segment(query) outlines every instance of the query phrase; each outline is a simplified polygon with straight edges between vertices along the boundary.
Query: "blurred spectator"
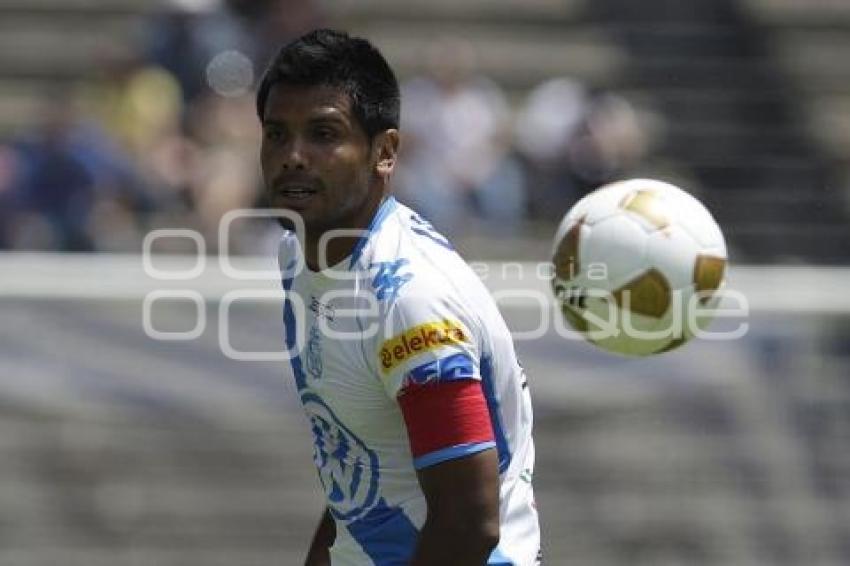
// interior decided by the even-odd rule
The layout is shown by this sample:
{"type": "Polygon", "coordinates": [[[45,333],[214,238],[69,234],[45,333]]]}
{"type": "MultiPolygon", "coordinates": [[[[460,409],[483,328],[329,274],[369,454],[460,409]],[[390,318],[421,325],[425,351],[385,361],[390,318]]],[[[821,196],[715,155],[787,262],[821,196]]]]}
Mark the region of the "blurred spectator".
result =
{"type": "Polygon", "coordinates": [[[74,117],[69,105],[48,106],[39,130],[32,135],[13,143],[5,152],[6,188],[3,192],[9,208],[4,207],[11,230],[8,236],[13,247],[58,249],[64,251],[88,251],[93,249],[93,241],[87,229],[87,223],[94,199],[95,178],[73,147],[74,117]]]}
{"type": "Polygon", "coordinates": [[[174,76],[164,68],[150,64],[139,58],[121,59],[106,55],[102,64],[101,76],[91,84],[84,98],[91,102],[90,112],[131,156],[143,156],[158,143],[161,137],[179,129],[183,106],[180,86],[174,76]]]}
{"type": "Polygon", "coordinates": [[[15,150],[11,147],[0,144],[0,250],[12,247],[13,241],[13,223],[16,219],[17,205],[13,182],[15,178],[18,159],[15,150]]]}
{"type": "Polygon", "coordinates": [[[530,92],[518,114],[516,125],[517,146],[526,163],[530,179],[529,186],[530,215],[534,218],[558,219],[581,194],[581,188],[573,176],[572,167],[567,158],[570,146],[587,116],[589,104],[589,95],[582,84],[567,78],[557,78],[545,82],[537,86],[530,92]]]}
{"type": "MultiPolygon", "coordinates": [[[[181,227],[198,230],[206,237],[209,251],[217,248],[219,222],[227,211],[258,206],[257,127],[253,103],[253,83],[258,73],[282,42],[324,22],[323,5],[313,0],[168,0],[151,18],[135,54],[118,49],[102,51],[95,73],[76,94],[86,103],[84,115],[78,115],[73,95],[57,105],[51,92],[51,104],[38,131],[25,132],[0,148],[0,248],[138,251],[144,232],[156,227],[181,227]]],[[[236,238],[230,251],[250,251],[265,236],[266,224],[241,220],[233,226],[236,238]]],[[[172,251],[185,251],[178,244],[172,251]]]]}
{"type": "Polygon", "coordinates": [[[592,99],[583,125],[569,147],[568,160],[576,174],[586,187],[594,187],[627,176],[639,166],[648,152],[650,140],[646,125],[642,123],[633,105],[625,97],[607,92],[592,99]]]}
{"type": "MultiPolygon", "coordinates": [[[[254,100],[252,95],[248,94],[240,97],[224,97],[210,94],[194,108],[190,119],[191,131],[200,151],[191,188],[191,197],[197,216],[197,227],[206,237],[209,249],[217,250],[219,222],[226,212],[253,207],[261,191],[258,164],[259,130],[256,124],[254,100]]],[[[244,227],[244,221],[232,225],[236,232],[244,227]]],[[[238,240],[230,251],[240,251],[238,240]]]]}
{"type": "Polygon", "coordinates": [[[218,0],[174,0],[152,16],[146,36],[147,44],[143,51],[150,64],[160,67],[170,72],[179,85],[185,104],[190,104],[206,92],[207,85],[205,76],[207,65],[218,53],[227,50],[251,51],[252,41],[249,34],[230,13],[222,9],[222,2],[218,0]]]}
{"type": "Polygon", "coordinates": [[[428,71],[426,75],[413,78],[402,85],[402,149],[398,180],[399,198],[409,203],[437,226],[451,234],[457,235],[473,216],[498,222],[500,232],[509,232],[523,220],[525,207],[524,178],[519,162],[511,155],[509,107],[502,91],[493,81],[474,73],[474,54],[470,45],[461,40],[436,40],[428,58],[428,71]]]}
{"type": "Polygon", "coordinates": [[[225,0],[230,12],[243,20],[243,25],[249,30],[253,42],[250,51],[245,51],[254,61],[260,70],[264,69],[281,45],[315,28],[324,27],[327,23],[322,3],[315,0],[225,0]]]}
{"type": "MultiPolygon", "coordinates": [[[[160,188],[160,200],[171,213],[184,209],[181,217],[170,214],[160,218],[162,224],[176,224],[198,230],[205,236],[209,251],[217,250],[219,222],[227,211],[256,206],[259,183],[256,151],[258,131],[253,104],[253,83],[258,73],[282,42],[320,24],[322,17],[317,3],[312,0],[172,0],[169,7],[155,16],[150,27],[152,34],[146,50],[152,64],[171,72],[183,94],[182,118],[170,134],[163,134],[140,158],[149,174],[160,188]]],[[[236,237],[231,251],[244,251],[252,246],[236,237]]],[[[232,225],[235,234],[251,222],[241,221],[232,225]]]]}
{"type": "Polygon", "coordinates": [[[52,90],[45,95],[40,124],[36,129],[22,134],[0,150],[0,247],[86,251],[98,249],[133,249],[138,247],[147,218],[154,208],[147,184],[140,174],[134,160],[98,124],[82,117],[74,96],[67,94],[58,97],[52,90]],[[103,203],[113,203],[108,230],[99,225],[103,203]],[[125,218],[119,225],[114,222],[120,211],[125,218]]]}
{"type": "Polygon", "coordinates": [[[633,106],[623,97],[610,93],[592,94],[582,85],[569,78],[557,78],[540,84],[531,91],[518,115],[517,126],[517,145],[527,164],[530,177],[530,212],[534,218],[556,220],[580,197],[598,186],[633,174],[646,155],[649,147],[649,134],[633,106]]]}
{"type": "Polygon", "coordinates": [[[211,67],[223,53],[236,54],[248,62],[250,78],[244,88],[249,91],[253,79],[265,65],[282,43],[322,24],[324,19],[318,3],[313,0],[171,0],[170,4],[151,18],[147,37],[146,56],[150,62],[169,71],[178,80],[186,105],[191,105],[208,94],[211,67]]]}
{"type": "Polygon", "coordinates": [[[147,63],[138,55],[128,58],[113,57],[107,54],[103,60],[99,77],[85,88],[82,98],[88,102],[88,115],[98,123],[105,133],[97,144],[98,155],[109,156],[111,179],[95,203],[92,230],[99,235],[112,232],[113,238],[99,238],[100,249],[138,249],[142,241],[136,232],[135,225],[155,223],[157,210],[180,213],[188,208],[185,197],[192,144],[183,134],[181,124],[184,107],[180,86],[174,76],[164,68],[147,63]]]}

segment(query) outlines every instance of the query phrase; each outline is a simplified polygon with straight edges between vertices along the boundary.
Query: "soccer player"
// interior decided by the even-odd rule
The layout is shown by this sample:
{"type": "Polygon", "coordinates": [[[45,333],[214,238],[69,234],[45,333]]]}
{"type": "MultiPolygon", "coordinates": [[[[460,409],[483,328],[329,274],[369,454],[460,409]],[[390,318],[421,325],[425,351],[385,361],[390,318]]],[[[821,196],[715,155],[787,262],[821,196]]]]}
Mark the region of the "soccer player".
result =
{"type": "Polygon", "coordinates": [[[285,338],[299,395],[313,434],[314,460],[328,503],[306,558],[307,565],[531,565],[539,563],[539,529],[531,482],[534,460],[530,395],[508,330],[485,286],[432,225],[390,196],[390,180],[398,152],[400,96],[395,75],[381,54],[368,41],[331,30],[316,30],[284,46],[266,71],[257,94],[257,109],[262,125],[261,163],[270,206],[300,215],[305,230],[285,233],[281,245],[285,338]]]}

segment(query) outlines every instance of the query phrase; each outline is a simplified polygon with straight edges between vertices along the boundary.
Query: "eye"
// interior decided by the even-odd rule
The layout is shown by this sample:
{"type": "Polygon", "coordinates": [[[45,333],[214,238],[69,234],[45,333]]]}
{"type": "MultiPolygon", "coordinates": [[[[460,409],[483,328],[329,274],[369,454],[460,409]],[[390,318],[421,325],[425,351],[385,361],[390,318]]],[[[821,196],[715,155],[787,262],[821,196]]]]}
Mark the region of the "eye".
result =
{"type": "Polygon", "coordinates": [[[278,142],[283,139],[283,135],[282,131],[278,128],[272,127],[267,127],[264,131],[264,137],[267,141],[274,142],[278,142]]]}
{"type": "Polygon", "coordinates": [[[314,139],[315,139],[321,142],[330,142],[335,141],[338,137],[337,132],[333,128],[327,127],[318,127],[312,131],[314,139]]]}

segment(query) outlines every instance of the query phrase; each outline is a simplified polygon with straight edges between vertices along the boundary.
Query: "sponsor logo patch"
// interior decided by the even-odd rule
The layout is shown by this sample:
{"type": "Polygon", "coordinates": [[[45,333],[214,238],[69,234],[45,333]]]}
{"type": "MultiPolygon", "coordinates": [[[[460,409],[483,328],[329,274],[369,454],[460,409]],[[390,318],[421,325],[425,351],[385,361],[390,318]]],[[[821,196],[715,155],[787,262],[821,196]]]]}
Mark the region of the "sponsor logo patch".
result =
{"type": "Polygon", "coordinates": [[[425,323],[411,328],[398,335],[387,340],[381,345],[380,354],[381,369],[384,374],[408,360],[423,353],[434,350],[447,345],[465,343],[469,341],[467,333],[459,323],[451,320],[445,320],[425,323]]]}

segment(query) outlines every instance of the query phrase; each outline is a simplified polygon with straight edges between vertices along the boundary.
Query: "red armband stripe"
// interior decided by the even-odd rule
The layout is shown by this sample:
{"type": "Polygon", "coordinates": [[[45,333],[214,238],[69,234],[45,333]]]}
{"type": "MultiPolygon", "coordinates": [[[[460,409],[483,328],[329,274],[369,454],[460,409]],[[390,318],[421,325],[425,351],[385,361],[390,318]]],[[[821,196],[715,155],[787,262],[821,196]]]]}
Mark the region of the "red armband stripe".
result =
{"type": "Polygon", "coordinates": [[[411,451],[415,459],[437,451],[463,445],[474,446],[495,441],[488,408],[482,389],[480,381],[469,379],[460,381],[437,382],[408,386],[398,398],[407,428],[411,451]]]}

